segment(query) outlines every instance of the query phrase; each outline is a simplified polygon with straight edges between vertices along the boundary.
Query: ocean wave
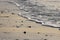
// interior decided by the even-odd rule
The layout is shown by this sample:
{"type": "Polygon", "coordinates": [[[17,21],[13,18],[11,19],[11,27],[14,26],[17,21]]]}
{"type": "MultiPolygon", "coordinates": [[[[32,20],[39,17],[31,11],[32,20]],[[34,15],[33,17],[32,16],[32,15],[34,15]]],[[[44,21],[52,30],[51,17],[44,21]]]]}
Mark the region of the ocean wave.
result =
{"type": "Polygon", "coordinates": [[[29,1],[30,0],[17,0],[17,2],[13,1],[9,1],[15,4],[20,10],[21,13],[18,13],[19,15],[28,19],[32,21],[34,21],[43,25],[47,25],[52,27],[56,27],[56,28],[60,27],[60,13],[58,9],[56,8],[57,9],[50,8],[45,5],[41,3],[38,5],[37,3],[29,1]]]}

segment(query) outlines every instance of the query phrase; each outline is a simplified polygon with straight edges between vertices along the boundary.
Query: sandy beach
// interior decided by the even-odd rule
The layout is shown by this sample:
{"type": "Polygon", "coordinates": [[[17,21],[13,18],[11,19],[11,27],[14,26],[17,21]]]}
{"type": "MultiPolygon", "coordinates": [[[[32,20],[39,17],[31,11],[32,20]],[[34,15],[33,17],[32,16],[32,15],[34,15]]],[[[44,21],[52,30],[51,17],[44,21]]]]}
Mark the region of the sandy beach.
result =
{"type": "MultiPolygon", "coordinates": [[[[16,6],[16,5],[9,4],[11,5],[4,3],[6,4],[2,3],[2,6],[0,3],[0,40],[60,40],[60,29],[58,28],[54,28],[47,26],[42,26],[41,24],[31,21],[30,21],[27,19],[19,15],[18,13],[20,13],[19,7],[18,9],[16,6]]],[[[3,1],[4,1],[5,0],[3,0],[3,1]]],[[[37,1],[38,1],[39,0],[37,0],[37,1]]]]}

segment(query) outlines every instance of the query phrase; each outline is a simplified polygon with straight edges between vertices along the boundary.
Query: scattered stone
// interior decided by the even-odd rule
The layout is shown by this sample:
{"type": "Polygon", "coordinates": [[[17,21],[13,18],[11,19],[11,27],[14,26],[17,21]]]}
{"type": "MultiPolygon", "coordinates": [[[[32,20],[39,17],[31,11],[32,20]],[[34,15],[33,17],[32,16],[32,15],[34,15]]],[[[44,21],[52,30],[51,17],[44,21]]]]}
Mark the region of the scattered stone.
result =
{"type": "Polygon", "coordinates": [[[47,34],[44,36],[49,36],[47,34]]]}
{"type": "Polygon", "coordinates": [[[13,15],[16,13],[11,13],[13,15]]]}
{"type": "Polygon", "coordinates": [[[43,39],[46,40],[48,39],[43,39]]]}
{"type": "Polygon", "coordinates": [[[21,21],[22,23],[24,22],[22,21],[21,21]]]}
{"type": "Polygon", "coordinates": [[[4,11],[1,11],[2,14],[4,11]]]}
{"type": "Polygon", "coordinates": [[[26,31],[22,32],[25,34],[26,34],[26,31]]]}
{"type": "Polygon", "coordinates": [[[40,32],[37,33],[40,34],[40,32]]]}
{"type": "Polygon", "coordinates": [[[15,39],[18,40],[20,39],[15,39]]]}
{"type": "Polygon", "coordinates": [[[21,26],[16,26],[18,28],[21,26]]]}
{"type": "Polygon", "coordinates": [[[27,26],[30,28],[31,28],[31,26],[27,26]]]}

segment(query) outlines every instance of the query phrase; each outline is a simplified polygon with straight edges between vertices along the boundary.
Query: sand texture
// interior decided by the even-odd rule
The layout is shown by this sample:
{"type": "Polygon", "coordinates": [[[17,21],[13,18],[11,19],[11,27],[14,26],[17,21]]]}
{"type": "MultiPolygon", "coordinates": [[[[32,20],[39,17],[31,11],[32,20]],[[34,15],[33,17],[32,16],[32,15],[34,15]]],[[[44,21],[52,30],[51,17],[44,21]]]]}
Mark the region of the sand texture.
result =
{"type": "MultiPolygon", "coordinates": [[[[31,20],[30,20],[24,16],[21,15],[21,11],[22,12],[19,8],[21,6],[16,7],[18,6],[13,3],[12,5],[11,2],[7,2],[7,0],[2,0],[0,0],[0,40],[60,40],[60,28],[59,27],[57,28],[51,26],[47,26],[41,25],[42,24],[31,20]],[[2,1],[3,1],[3,2],[2,3],[2,1]],[[5,2],[4,3],[4,1],[5,1],[5,2]],[[25,18],[24,19],[24,17],[25,17],[25,18]]],[[[40,0],[36,0],[36,2],[43,2],[44,4],[44,6],[47,1],[43,0],[38,1],[40,0]]],[[[17,2],[17,0],[13,0],[13,1],[17,2]]],[[[35,0],[31,0],[31,2],[33,1],[35,0]]],[[[8,1],[12,1],[10,0],[8,0],[8,1]]],[[[47,5],[48,5],[48,4],[47,3],[47,5]]],[[[58,7],[57,6],[57,8],[58,8],[58,7]]]]}

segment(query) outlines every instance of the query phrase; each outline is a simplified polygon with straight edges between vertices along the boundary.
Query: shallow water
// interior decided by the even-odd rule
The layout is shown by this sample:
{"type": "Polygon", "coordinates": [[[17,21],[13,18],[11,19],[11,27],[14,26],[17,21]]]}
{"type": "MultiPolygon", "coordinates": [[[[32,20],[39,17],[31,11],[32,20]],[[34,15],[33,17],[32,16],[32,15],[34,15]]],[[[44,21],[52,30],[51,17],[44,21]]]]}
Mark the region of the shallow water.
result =
{"type": "Polygon", "coordinates": [[[53,9],[50,8],[49,10],[49,7],[45,6],[47,5],[42,4],[42,3],[38,5],[37,3],[33,2],[33,3],[29,1],[25,0],[26,1],[22,0],[24,1],[18,0],[18,2],[17,3],[21,6],[19,7],[21,11],[21,15],[24,17],[26,17],[30,20],[33,20],[37,22],[42,22],[42,25],[50,25],[55,27],[59,27],[60,25],[60,21],[59,23],[60,19],[60,13],[58,9],[57,8],[53,9]],[[34,3],[35,3],[35,4],[34,5],[34,3]]]}
{"type": "Polygon", "coordinates": [[[9,3],[16,4],[16,6],[20,9],[21,13],[21,15],[19,12],[20,15],[29,19],[30,20],[32,20],[36,22],[41,22],[43,26],[44,25],[50,25],[56,27],[60,27],[60,11],[59,13],[60,10],[57,8],[53,9],[48,7],[45,5],[41,3],[39,4],[35,2],[32,2],[28,0],[16,0],[18,1],[13,2],[15,1],[12,1],[9,3]]]}

